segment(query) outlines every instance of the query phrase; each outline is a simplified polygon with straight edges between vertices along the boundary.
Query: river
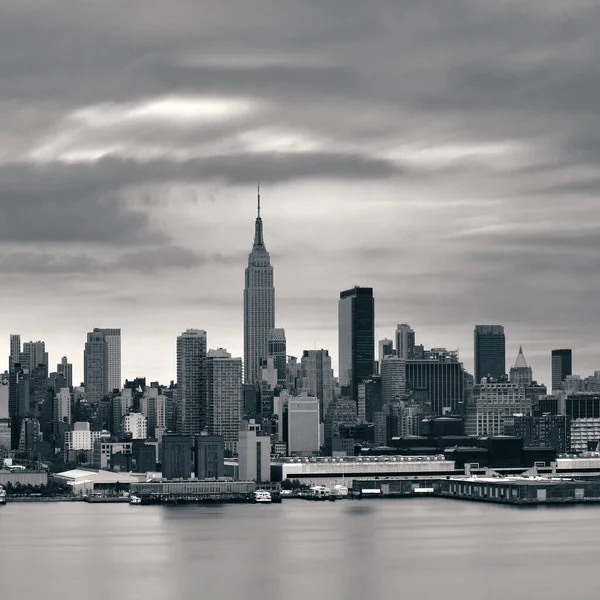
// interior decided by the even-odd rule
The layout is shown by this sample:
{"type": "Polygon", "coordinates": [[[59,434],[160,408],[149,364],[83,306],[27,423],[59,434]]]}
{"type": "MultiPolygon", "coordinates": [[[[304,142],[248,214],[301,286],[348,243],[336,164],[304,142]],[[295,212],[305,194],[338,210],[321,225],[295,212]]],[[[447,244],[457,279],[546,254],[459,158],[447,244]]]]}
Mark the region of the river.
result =
{"type": "Polygon", "coordinates": [[[600,596],[600,506],[584,506],[524,508],[430,498],[394,500],[363,500],[316,503],[288,499],[279,505],[190,505],[175,507],[114,505],[92,505],[84,503],[17,503],[0,506],[0,600],[110,600],[176,600],[291,600],[312,598],[358,600],[385,599],[504,600],[508,599],[555,600],[597,600],[600,596]]]}

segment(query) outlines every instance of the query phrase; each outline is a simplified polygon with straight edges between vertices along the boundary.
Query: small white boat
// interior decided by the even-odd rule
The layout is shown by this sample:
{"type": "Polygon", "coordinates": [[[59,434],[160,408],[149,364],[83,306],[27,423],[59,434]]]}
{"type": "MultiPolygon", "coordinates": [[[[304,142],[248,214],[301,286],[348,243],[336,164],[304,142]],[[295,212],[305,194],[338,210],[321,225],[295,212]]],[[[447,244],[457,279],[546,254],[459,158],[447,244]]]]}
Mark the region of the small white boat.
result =
{"type": "Polygon", "coordinates": [[[332,494],[338,498],[347,498],[349,494],[349,491],[347,487],[339,484],[334,486],[332,490],[332,494]]]}
{"type": "Polygon", "coordinates": [[[272,497],[270,492],[263,490],[256,490],[253,495],[253,503],[272,503],[272,497]]]}
{"type": "Polygon", "coordinates": [[[142,504],[142,501],[140,497],[133,495],[131,495],[129,499],[130,503],[130,504],[134,504],[137,505],[142,504]]]}

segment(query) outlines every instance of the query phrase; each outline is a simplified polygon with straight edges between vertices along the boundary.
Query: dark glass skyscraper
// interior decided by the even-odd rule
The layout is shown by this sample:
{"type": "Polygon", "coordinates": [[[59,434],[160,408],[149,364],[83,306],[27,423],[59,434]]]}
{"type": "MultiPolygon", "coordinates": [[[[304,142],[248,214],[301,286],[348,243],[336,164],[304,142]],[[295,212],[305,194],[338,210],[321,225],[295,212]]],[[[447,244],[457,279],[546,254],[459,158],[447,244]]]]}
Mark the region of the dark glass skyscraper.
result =
{"type": "Polygon", "coordinates": [[[503,325],[476,325],[474,333],[474,360],[475,384],[479,384],[482,378],[488,376],[497,379],[501,378],[506,374],[505,353],[505,337],[503,325]]]}
{"type": "Polygon", "coordinates": [[[339,364],[340,386],[349,390],[350,397],[356,402],[358,401],[358,384],[371,378],[374,372],[375,352],[374,307],[373,288],[355,287],[340,293],[338,330],[339,334],[339,364]]]}
{"type": "Polygon", "coordinates": [[[572,349],[557,349],[551,352],[552,385],[552,390],[555,391],[562,389],[562,384],[567,376],[572,374],[572,349]]]}

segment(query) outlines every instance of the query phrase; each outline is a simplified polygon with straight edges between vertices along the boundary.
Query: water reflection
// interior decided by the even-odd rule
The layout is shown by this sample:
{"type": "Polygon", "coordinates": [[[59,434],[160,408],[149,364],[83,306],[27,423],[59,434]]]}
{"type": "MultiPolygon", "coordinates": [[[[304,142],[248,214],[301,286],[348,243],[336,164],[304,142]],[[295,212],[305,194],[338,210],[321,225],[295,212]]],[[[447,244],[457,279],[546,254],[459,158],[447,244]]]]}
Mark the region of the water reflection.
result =
{"type": "Polygon", "coordinates": [[[0,508],[0,532],[1,600],[42,597],[48,600],[103,600],[114,597],[149,600],[171,598],[182,600],[202,598],[255,600],[304,600],[315,595],[332,600],[360,600],[394,597],[461,599],[540,598],[547,600],[596,600],[600,586],[600,571],[596,566],[596,541],[600,534],[600,507],[588,506],[521,510],[508,507],[425,498],[401,500],[370,500],[315,503],[292,500],[273,506],[233,505],[206,505],[177,507],[69,504],[10,504],[0,508]]]}

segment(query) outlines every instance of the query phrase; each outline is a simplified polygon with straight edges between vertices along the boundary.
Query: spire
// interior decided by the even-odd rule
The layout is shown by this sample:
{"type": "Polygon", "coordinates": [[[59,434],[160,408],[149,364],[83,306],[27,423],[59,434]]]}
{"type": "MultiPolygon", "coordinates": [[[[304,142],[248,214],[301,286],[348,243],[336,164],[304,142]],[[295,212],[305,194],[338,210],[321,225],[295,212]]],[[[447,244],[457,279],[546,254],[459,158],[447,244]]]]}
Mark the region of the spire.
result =
{"type": "Polygon", "coordinates": [[[528,368],[528,365],[525,359],[523,352],[522,347],[520,346],[518,355],[515,363],[514,368],[528,368]]]}
{"type": "Polygon", "coordinates": [[[258,182],[257,185],[257,215],[259,219],[260,217],[260,182],[258,182]]]}
{"type": "Polygon", "coordinates": [[[260,185],[258,182],[257,191],[257,217],[255,223],[255,228],[254,247],[261,246],[259,247],[264,247],[262,220],[260,214],[260,185]]]}

